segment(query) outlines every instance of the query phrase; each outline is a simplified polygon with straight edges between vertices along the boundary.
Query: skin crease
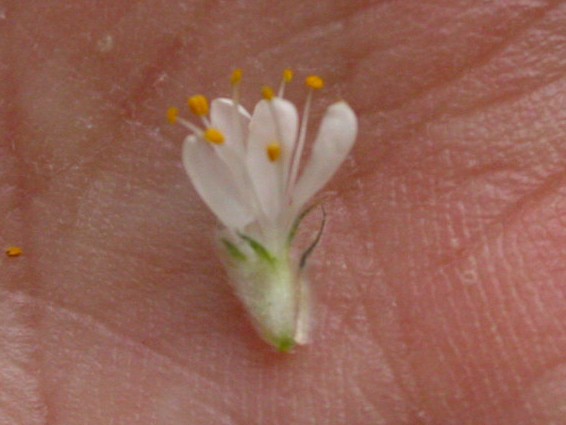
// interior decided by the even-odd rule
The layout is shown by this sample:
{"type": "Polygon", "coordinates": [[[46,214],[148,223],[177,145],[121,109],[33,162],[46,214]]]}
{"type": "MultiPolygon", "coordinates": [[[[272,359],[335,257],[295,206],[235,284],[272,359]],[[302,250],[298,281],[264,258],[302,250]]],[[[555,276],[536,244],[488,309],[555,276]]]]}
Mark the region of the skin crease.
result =
{"type": "MultiPolygon", "coordinates": [[[[0,7],[0,242],[23,247],[23,257],[0,259],[0,424],[111,424],[439,424],[563,424],[566,419],[566,271],[566,151],[565,52],[566,3],[558,1],[322,1],[318,2],[218,1],[67,1],[5,0],[0,7]],[[287,94],[300,105],[306,93],[300,80],[312,72],[325,76],[328,86],[314,99],[313,129],[327,104],[344,97],[359,115],[360,133],[351,157],[321,195],[329,217],[324,239],[309,264],[316,300],[314,341],[291,355],[277,354],[257,338],[229,287],[213,248],[214,218],[198,198],[181,167],[180,150],[185,130],[165,124],[164,111],[171,105],[183,106],[188,95],[229,96],[228,76],[234,67],[244,68],[243,103],[251,108],[262,84],[278,82],[281,70],[292,65],[298,78],[287,94]]],[[[318,226],[315,217],[304,226],[307,235],[318,226]]]]}

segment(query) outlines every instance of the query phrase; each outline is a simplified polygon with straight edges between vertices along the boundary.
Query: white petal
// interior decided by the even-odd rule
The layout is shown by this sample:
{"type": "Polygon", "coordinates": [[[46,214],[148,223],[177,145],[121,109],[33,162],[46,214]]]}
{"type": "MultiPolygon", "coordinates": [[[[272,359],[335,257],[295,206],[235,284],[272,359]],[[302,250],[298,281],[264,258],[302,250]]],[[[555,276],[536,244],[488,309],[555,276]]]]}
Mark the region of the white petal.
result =
{"type": "Polygon", "coordinates": [[[224,98],[216,98],[211,103],[211,127],[221,131],[224,136],[225,141],[222,145],[214,146],[216,153],[225,163],[232,173],[238,186],[245,188],[246,196],[250,196],[251,189],[248,183],[245,166],[245,140],[247,136],[250,118],[249,114],[242,105],[238,105],[237,114],[234,102],[230,99],[224,98]]]}
{"type": "Polygon", "coordinates": [[[249,113],[239,104],[237,113],[234,103],[231,99],[223,98],[217,98],[212,101],[210,113],[211,119],[211,126],[221,131],[226,139],[223,147],[228,147],[243,155],[245,148],[245,140],[247,136],[247,130],[249,125],[250,117],[249,113]]]}
{"type": "Polygon", "coordinates": [[[212,146],[192,134],[185,139],[183,146],[183,164],[196,190],[207,205],[223,224],[228,227],[240,229],[254,220],[254,216],[239,187],[230,170],[218,156],[212,146]]]}
{"type": "Polygon", "coordinates": [[[251,119],[248,139],[247,166],[262,209],[268,217],[275,219],[281,210],[283,201],[284,189],[292,153],[297,138],[298,116],[295,106],[287,101],[279,98],[275,98],[270,101],[262,100],[257,104],[251,119]],[[282,150],[281,157],[274,162],[270,161],[267,155],[267,146],[275,142],[280,143],[282,150]]]}
{"type": "Polygon", "coordinates": [[[357,133],[357,119],[351,108],[344,102],[338,102],[328,108],[323,119],[313,146],[311,156],[293,192],[293,203],[295,208],[299,209],[330,180],[349,153],[354,143],[357,133]]]}

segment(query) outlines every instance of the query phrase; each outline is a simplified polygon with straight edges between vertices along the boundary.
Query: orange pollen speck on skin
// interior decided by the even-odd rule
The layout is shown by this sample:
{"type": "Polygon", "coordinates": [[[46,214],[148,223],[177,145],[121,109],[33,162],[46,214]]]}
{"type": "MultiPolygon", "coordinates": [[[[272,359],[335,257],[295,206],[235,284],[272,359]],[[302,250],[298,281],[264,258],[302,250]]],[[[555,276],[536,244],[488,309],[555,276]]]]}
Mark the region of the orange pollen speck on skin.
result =
{"type": "Polygon", "coordinates": [[[275,142],[270,144],[269,144],[266,149],[267,155],[270,161],[273,162],[277,161],[280,158],[281,154],[281,146],[279,143],[275,142]]]}
{"type": "Polygon", "coordinates": [[[10,247],[5,251],[7,256],[10,257],[17,257],[23,254],[23,252],[22,248],[18,247],[10,247]]]}
{"type": "Polygon", "coordinates": [[[224,140],[224,135],[218,130],[213,128],[209,128],[204,132],[204,136],[205,140],[213,144],[220,145],[224,143],[225,139],[224,140]]]}

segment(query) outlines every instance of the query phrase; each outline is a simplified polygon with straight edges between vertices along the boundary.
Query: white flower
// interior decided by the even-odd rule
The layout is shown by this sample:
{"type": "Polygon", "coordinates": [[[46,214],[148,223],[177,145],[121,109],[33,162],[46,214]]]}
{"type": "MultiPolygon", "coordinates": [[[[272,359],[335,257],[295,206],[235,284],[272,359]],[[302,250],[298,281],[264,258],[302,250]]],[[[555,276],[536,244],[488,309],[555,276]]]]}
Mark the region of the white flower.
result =
{"type": "Polygon", "coordinates": [[[183,164],[197,192],[225,227],[220,236],[222,256],[235,289],[251,316],[261,336],[281,351],[288,351],[297,343],[305,343],[307,339],[309,316],[308,290],[304,267],[305,254],[299,260],[291,253],[290,246],[297,227],[304,214],[308,202],[330,179],[350,152],[357,133],[357,118],[346,102],[336,102],[328,108],[323,118],[308,161],[299,175],[301,157],[304,149],[308,117],[313,91],[321,89],[324,84],[320,77],[311,76],[306,79],[308,94],[300,124],[296,107],[283,97],[286,84],[294,77],[291,70],[285,70],[278,95],[269,87],[263,87],[263,100],[258,102],[251,116],[239,103],[240,69],[232,75],[233,99],[219,98],[212,101],[209,108],[207,99],[200,95],[189,98],[189,108],[202,119],[203,129],[179,117],[179,110],[171,107],[168,112],[169,122],[180,123],[192,131],[183,144],[183,164]]]}

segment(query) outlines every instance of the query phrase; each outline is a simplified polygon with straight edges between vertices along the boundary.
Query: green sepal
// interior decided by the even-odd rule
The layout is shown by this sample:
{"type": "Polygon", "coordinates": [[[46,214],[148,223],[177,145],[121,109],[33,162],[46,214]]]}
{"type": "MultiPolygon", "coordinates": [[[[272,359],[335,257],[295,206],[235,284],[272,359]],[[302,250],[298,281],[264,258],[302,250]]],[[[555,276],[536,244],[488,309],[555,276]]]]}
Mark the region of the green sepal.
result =
{"type": "Polygon", "coordinates": [[[276,349],[280,352],[283,353],[289,353],[293,350],[296,345],[296,342],[294,338],[289,336],[286,336],[274,341],[276,349]]]}
{"type": "Polygon", "coordinates": [[[221,239],[221,240],[229,254],[232,258],[238,261],[242,262],[247,260],[247,256],[234,244],[225,238],[221,239]]]}
{"type": "Polygon", "coordinates": [[[316,207],[320,204],[315,203],[303,211],[294,221],[288,236],[287,242],[288,246],[290,246],[296,235],[300,224],[305,217],[316,207]]]}
{"type": "Polygon", "coordinates": [[[267,249],[260,243],[254,239],[239,232],[239,236],[244,240],[249,243],[250,246],[254,251],[258,257],[271,265],[275,265],[277,262],[277,258],[267,249]]]}
{"type": "Polygon", "coordinates": [[[321,225],[315,239],[307,249],[303,253],[300,258],[299,269],[303,269],[305,267],[307,259],[312,253],[320,241],[321,237],[323,233],[326,221],[326,213],[323,207],[321,207],[323,216],[322,218],[321,225]]]}

